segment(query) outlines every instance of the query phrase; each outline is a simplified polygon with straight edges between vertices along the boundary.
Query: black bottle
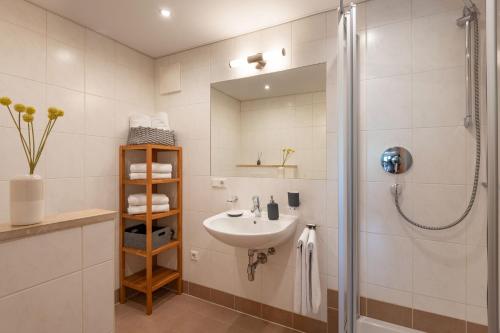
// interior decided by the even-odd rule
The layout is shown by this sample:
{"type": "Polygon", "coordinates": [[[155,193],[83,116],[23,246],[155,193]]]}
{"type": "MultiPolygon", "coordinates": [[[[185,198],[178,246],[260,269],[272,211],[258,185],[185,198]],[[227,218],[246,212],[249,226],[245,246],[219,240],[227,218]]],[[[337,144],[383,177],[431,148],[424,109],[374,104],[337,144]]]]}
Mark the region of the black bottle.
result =
{"type": "Polygon", "coordinates": [[[279,218],[279,209],[278,204],[274,201],[273,196],[271,196],[271,200],[268,204],[267,206],[268,218],[270,220],[278,220],[279,218]]]}

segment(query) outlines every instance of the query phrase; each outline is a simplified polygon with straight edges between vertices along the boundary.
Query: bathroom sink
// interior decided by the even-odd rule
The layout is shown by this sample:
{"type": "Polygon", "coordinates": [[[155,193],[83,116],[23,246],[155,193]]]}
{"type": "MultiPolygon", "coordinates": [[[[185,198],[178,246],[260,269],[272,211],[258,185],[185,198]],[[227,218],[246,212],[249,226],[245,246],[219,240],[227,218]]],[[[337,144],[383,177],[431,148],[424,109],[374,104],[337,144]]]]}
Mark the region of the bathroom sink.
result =
{"type": "Polygon", "coordinates": [[[229,217],[226,212],[210,217],[203,222],[203,226],[213,237],[226,244],[231,246],[249,249],[265,249],[278,246],[294,235],[297,223],[297,217],[290,215],[280,215],[279,220],[269,220],[267,217],[267,212],[262,212],[262,217],[256,217],[249,211],[243,211],[243,215],[239,217],[229,217]]]}

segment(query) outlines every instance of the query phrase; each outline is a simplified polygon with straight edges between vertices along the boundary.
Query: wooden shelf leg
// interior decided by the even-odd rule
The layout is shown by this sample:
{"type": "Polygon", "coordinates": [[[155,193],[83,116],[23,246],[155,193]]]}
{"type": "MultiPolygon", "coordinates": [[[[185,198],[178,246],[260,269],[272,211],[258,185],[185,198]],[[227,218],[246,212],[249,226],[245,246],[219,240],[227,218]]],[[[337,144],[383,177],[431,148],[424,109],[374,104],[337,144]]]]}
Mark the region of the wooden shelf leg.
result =
{"type": "Polygon", "coordinates": [[[119,263],[120,281],[119,302],[123,305],[126,301],[126,289],[124,285],[125,273],[125,253],[121,250],[124,245],[124,236],[125,222],[121,216],[121,212],[123,212],[125,208],[125,186],[123,183],[123,179],[125,172],[125,150],[121,149],[119,155],[119,161],[120,165],[119,169],[120,181],[120,200],[119,204],[120,210],[119,225],[119,263]]]}
{"type": "Polygon", "coordinates": [[[153,222],[152,217],[152,193],[153,189],[152,182],[152,167],[153,153],[151,148],[149,147],[146,152],[147,174],[147,185],[146,187],[147,197],[146,240],[146,314],[151,316],[153,307],[153,294],[152,290],[153,268],[152,241],[152,226],[153,222]]]}
{"type": "Polygon", "coordinates": [[[177,280],[177,293],[178,295],[182,294],[183,290],[183,285],[182,281],[184,281],[179,277],[177,280]]]}

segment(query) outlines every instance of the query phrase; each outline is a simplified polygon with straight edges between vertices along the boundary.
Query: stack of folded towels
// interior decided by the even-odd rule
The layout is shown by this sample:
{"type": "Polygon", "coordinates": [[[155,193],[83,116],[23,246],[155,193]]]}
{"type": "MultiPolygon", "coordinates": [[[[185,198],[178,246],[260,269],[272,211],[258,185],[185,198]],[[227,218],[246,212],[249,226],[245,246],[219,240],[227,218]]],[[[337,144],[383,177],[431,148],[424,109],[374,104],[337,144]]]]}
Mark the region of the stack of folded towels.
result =
{"type": "MultiPolygon", "coordinates": [[[[145,193],[139,193],[137,194],[133,194],[129,195],[128,200],[128,214],[145,214],[147,211],[147,197],[145,193]]],[[[152,196],[152,213],[165,212],[170,210],[169,202],[169,198],[165,194],[155,193],[152,196]]]]}
{"type": "Polygon", "coordinates": [[[159,112],[152,116],[150,116],[143,114],[136,114],[132,115],[129,119],[129,125],[132,129],[132,127],[144,127],[160,129],[165,130],[170,130],[169,121],[167,113],[163,112],[159,112]]]}
{"type": "MultiPolygon", "coordinates": [[[[155,161],[152,165],[152,179],[172,178],[172,164],[155,163],[155,161]]],[[[131,180],[140,179],[147,179],[147,167],[146,163],[134,163],[130,165],[130,172],[129,177],[131,180]]]]}

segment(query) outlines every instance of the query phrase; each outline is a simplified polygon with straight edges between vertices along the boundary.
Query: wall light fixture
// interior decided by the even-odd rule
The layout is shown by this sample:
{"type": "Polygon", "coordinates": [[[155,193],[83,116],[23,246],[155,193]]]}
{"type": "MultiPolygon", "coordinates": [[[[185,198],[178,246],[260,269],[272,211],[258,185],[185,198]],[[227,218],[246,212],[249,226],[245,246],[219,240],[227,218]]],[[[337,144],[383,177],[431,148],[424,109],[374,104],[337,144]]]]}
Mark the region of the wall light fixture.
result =
{"type": "Polygon", "coordinates": [[[249,64],[255,64],[256,69],[262,69],[266,66],[267,62],[274,60],[286,55],[286,51],[284,47],[280,49],[277,49],[269,51],[263,53],[259,53],[249,56],[245,58],[234,59],[229,62],[229,67],[234,68],[249,64]]]}

